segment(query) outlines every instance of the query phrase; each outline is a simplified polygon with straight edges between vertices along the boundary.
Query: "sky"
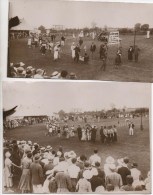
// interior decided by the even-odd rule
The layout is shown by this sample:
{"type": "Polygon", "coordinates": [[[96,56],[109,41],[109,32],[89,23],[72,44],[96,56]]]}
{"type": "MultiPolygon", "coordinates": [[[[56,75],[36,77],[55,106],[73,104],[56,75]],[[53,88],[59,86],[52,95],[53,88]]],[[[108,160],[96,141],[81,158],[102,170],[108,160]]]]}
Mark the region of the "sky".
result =
{"type": "Polygon", "coordinates": [[[130,83],[108,82],[37,82],[22,82],[4,81],[3,84],[3,108],[6,110],[18,105],[17,111],[21,116],[27,113],[32,115],[36,114],[43,114],[51,116],[54,112],[58,112],[62,109],[67,112],[71,111],[74,109],[79,109],[82,111],[93,111],[105,109],[110,109],[113,103],[116,108],[122,108],[125,106],[129,108],[150,107],[151,95],[151,85],[142,83],[130,83]]]}
{"type": "Polygon", "coordinates": [[[105,25],[116,28],[121,27],[133,27],[137,23],[146,24],[146,23],[153,27],[153,4],[135,3],[123,3],[89,2],[81,2],[53,0],[10,0],[10,10],[9,17],[18,16],[23,19],[30,25],[34,27],[39,27],[41,24],[47,28],[51,28],[53,24],[54,25],[63,25],[67,28],[76,28],[91,27],[91,23],[94,22],[96,23],[98,27],[104,27],[105,25]]]}

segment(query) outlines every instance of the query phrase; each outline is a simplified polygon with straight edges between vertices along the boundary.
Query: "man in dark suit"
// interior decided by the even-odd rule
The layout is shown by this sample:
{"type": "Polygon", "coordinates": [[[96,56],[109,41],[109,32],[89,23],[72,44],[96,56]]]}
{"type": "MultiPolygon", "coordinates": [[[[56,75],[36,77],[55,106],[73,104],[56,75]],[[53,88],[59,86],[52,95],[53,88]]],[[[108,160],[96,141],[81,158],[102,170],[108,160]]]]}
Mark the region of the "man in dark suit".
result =
{"type": "Polygon", "coordinates": [[[101,126],[100,131],[101,142],[104,143],[105,139],[104,130],[103,126],[101,126]]]}
{"type": "Polygon", "coordinates": [[[91,129],[91,141],[94,142],[95,142],[96,138],[96,133],[97,131],[96,126],[92,126],[94,127],[91,129]]]}
{"type": "Polygon", "coordinates": [[[90,47],[90,49],[92,56],[93,59],[93,55],[96,49],[96,46],[93,41],[90,47]]]}
{"type": "Polygon", "coordinates": [[[82,135],[82,129],[80,125],[79,124],[77,129],[79,141],[81,141],[82,135]]]}
{"type": "Polygon", "coordinates": [[[118,170],[118,173],[121,175],[123,183],[123,185],[127,185],[127,182],[126,177],[129,175],[131,175],[131,172],[128,167],[129,160],[126,156],[123,160],[122,168],[121,166],[118,170]]]}
{"type": "Polygon", "coordinates": [[[78,64],[79,58],[80,49],[79,45],[77,45],[74,50],[75,50],[75,55],[74,62],[75,60],[78,64]]]}

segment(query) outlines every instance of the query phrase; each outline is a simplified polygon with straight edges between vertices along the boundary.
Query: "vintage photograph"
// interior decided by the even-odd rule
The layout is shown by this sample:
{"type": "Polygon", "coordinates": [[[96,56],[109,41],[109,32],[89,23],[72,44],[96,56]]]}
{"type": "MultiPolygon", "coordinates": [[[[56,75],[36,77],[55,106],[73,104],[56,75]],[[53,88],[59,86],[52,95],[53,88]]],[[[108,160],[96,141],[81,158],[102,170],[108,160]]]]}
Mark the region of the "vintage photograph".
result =
{"type": "Polygon", "coordinates": [[[5,81],[3,84],[3,185],[3,193],[85,193],[127,193],[132,193],[147,194],[151,193],[150,136],[149,128],[150,120],[151,84],[130,83],[72,82],[42,82],[5,81]]]}
{"type": "Polygon", "coordinates": [[[153,82],[153,30],[153,25],[152,21],[153,15],[153,3],[133,3],[97,2],[40,0],[9,0],[9,24],[8,47],[8,61],[7,76],[14,78],[53,79],[67,79],[90,80],[130,81],[135,82],[153,82]]]}

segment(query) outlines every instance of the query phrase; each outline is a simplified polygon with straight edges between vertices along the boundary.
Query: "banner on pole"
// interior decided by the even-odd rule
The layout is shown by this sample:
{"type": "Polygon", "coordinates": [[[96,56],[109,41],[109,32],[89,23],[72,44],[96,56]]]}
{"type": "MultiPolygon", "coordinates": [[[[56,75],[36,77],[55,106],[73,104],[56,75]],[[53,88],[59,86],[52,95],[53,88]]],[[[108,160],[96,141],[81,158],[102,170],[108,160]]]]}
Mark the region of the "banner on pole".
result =
{"type": "Polygon", "coordinates": [[[119,44],[120,39],[119,38],[119,31],[115,31],[117,32],[110,32],[108,42],[108,44],[112,45],[110,44],[119,44]]]}

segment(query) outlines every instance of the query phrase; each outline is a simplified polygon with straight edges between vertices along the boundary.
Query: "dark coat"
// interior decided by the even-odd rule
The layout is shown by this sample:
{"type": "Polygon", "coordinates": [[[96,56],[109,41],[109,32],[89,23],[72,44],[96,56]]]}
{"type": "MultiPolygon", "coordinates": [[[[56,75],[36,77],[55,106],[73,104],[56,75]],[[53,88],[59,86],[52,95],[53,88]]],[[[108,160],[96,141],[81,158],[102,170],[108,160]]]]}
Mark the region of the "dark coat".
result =
{"type": "Polygon", "coordinates": [[[38,185],[43,183],[43,171],[42,167],[39,163],[33,162],[30,166],[30,171],[32,179],[32,184],[34,185],[38,185]]]}

